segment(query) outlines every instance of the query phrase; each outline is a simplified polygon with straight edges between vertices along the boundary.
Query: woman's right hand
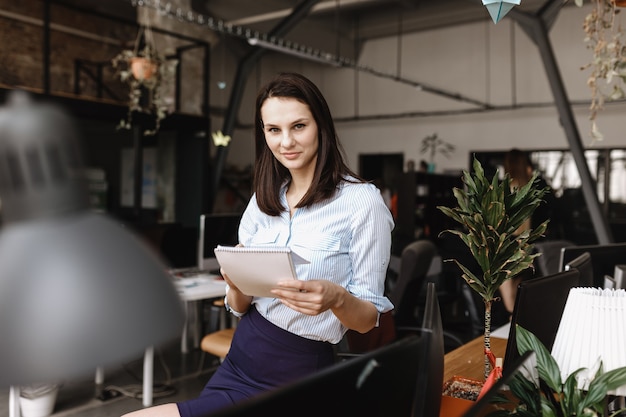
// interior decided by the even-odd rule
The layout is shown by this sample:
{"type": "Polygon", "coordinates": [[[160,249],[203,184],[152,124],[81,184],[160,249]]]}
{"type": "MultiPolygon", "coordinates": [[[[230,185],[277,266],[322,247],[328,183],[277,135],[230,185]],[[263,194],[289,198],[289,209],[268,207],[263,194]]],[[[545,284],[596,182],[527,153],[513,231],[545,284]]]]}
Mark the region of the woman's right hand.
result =
{"type": "Polygon", "coordinates": [[[233,282],[229,279],[227,274],[224,272],[223,268],[220,268],[220,274],[224,280],[225,280],[228,285],[230,289],[233,289],[240,292],[239,290],[233,282]]]}
{"type": "Polygon", "coordinates": [[[240,291],[236,285],[229,279],[227,275],[221,267],[220,269],[220,273],[228,285],[229,286],[227,294],[228,303],[235,311],[243,313],[247,311],[251,304],[253,297],[246,295],[240,291]]]}

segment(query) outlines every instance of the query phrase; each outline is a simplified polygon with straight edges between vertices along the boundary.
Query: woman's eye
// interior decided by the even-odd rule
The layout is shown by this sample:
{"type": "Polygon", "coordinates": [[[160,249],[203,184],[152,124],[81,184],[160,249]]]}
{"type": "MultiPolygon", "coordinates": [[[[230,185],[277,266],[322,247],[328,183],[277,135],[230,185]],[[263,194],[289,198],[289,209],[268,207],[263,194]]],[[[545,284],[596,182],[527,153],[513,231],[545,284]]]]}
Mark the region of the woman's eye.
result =
{"type": "Polygon", "coordinates": [[[268,128],[268,132],[273,133],[275,133],[279,131],[279,129],[274,127],[270,128],[268,128]]]}
{"type": "Polygon", "coordinates": [[[305,127],[305,125],[301,123],[298,123],[300,124],[296,124],[295,127],[294,125],[295,129],[299,130],[305,127]]]}

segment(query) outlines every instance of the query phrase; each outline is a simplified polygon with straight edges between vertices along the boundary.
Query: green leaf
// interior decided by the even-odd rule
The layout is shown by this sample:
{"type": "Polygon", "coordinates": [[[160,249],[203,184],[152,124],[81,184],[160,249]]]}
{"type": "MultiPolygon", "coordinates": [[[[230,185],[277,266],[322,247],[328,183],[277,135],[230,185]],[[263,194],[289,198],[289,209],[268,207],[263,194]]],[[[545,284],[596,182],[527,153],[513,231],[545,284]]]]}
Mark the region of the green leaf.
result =
{"type": "Polygon", "coordinates": [[[611,391],[623,386],[626,385],[626,367],[621,367],[604,373],[596,378],[592,382],[592,386],[599,382],[606,383],[606,390],[611,391]]]}
{"type": "Polygon", "coordinates": [[[537,359],[537,367],[539,376],[554,392],[559,393],[562,391],[562,387],[560,371],[557,363],[545,347],[536,336],[522,327],[516,324],[516,339],[518,351],[521,355],[528,351],[534,351],[537,359]]]}

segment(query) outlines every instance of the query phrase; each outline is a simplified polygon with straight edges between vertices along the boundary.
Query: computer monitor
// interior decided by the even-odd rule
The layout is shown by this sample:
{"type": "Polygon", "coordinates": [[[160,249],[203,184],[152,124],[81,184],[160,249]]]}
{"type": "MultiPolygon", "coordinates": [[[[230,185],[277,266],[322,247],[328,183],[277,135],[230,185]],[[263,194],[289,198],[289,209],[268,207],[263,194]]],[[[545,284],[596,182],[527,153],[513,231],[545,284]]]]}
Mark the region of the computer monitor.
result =
{"type": "Polygon", "coordinates": [[[605,275],[613,276],[615,265],[625,263],[626,257],[626,243],[614,243],[612,244],[604,244],[576,246],[565,247],[561,249],[560,270],[563,271],[566,264],[570,262],[575,258],[586,252],[590,253],[594,277],[593,282],[593,287],[599,288],[603,288],[605,275]]]}
{"type": "Polygon", "coordinates": [[[547,276],[535,278],[523,281],[518,285],[514,307],[512,316],[503,366],[503,371],[507,371],[519,356],[516,340],[516,325],[520,325],[535,335],[544,345],[550,351],[552,347],[570,289],[578,285],[579,271],[574,269],[547,276]]]}
{"type": "Polygon", "coordinates": [[[572,269],[575,269],[579,271],[579,281],[577,286],[584,287],[593,287],[594,276],[593,273],[593,267],[591,259],[591,256],[589,252],[585,252],[580,255],[569,262],[565,265],[564,270],[568,271],[572,269]]]}
{"type": "Polygon", "coordinates": [[[410,416],[416,389],[417,375],[428,371],[428,348],[431,332],[425,332],[420,336],[410,336],[383,347],[359,356],[345,360],[292,384],[264,393],[212,414],[213,417],[226,417],[271,416],[275,417],[362,416],[382,417],[395,416],[410,416]]]}
{"type": "Polygon", "coordinates": [[[439,417],[441,402],[432,400],[441,397],[443,383],[444,365],[444,333],[438,299],[436,286],[434,282],[428,282],[426,290],[426,300],[422,324],[422,329],[426,329],[431,331],[428,352],[428,365],[426,371],[419,375],[416,389],[415,402],[412,416],[433,417],[439,417]]]}
{"type": "Polygon", "coordinates": [[[198,257],[198,266],[200,269],[211,270],[219,269],[219,265],[215,259],[214,248],[218,245],[222,245],[233,246],[239,243],[238,236],[238,229],[242,214],[240,213],[222,213],[218,214],[204,214],[200,215],[199,232],[198,257]]]}

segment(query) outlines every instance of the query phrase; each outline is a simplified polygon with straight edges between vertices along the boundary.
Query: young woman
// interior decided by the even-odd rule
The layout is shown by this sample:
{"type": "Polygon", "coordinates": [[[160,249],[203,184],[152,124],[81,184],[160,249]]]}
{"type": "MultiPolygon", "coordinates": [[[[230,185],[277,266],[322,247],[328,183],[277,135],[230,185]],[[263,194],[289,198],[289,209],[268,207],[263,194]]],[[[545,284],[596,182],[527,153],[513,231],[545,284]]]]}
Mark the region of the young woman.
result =
{"type": "MultiPolygon", "coordinates": [[[[535,172],[535,169],[528,153],[517,148],[513,148],[505,154],[504,163],[504,171],[511,177],[511,186],[514,188],[521,188],[529,182],[535,172]]],[[[547,220],[551,220],[545,235],[544,239],[553,239],[557,238],[557,226],[551,219],[553,210],[555,203],[555,197],[551,189],[543,177],[539,176],[537,186],[539,188],[546,188],[550,191],[543,198],[544,201],[539,205],[532,215],[515,233],[519,234],[526,230],[535,228],[547,220]]],[[[534,277],[532,270],[529,269],[519,275],[502,283],[500,287],[500,291],[504,305],[508,313],[512,314],[514,307],[516,297],[517,287],[522,280],[534,277]]]]}
{"type": "Polygon", "coordinates": [[[272,298],[246,296],[224,276],[228,284],[226,299],[227,309],[241,318],[228,355],[196,399],[158,406],[131,413],[126,417],[153,416],[195,417],[203,415],[303,377],[332,364],[335,360],[333,345],[339,343],[348,328],[364,333],[377,326],[379,315],[394,308],[383,293],[391,245],[392,217],[377,187],[358,178],[346,165],[327,103],[318,88],[304,76],[293,73],[282,73],[262,88],[256,100],[255,130],[256,152],[254,193],[242,217],[239,229],[239,242],[245,246],[287,246],[311,263],[296,266],[297,280],[280,282],[272,298]]]}

